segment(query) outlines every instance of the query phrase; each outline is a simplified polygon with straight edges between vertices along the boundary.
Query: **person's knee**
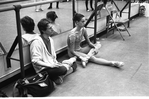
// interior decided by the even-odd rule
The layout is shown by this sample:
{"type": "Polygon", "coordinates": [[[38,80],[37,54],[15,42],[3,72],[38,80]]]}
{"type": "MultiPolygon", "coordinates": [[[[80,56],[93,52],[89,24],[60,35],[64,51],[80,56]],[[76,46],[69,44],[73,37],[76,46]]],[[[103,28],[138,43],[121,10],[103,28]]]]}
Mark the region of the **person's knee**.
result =
{"type": "Polygon", "coordinates": [[[62,75],[65,75],[67,72],[67,68],[63,66],[61,68],[60,66],[60,71],[62,75]]]}
{"type": "Polygon", "coordinates": [[[98,59],[94,56],[91,56],[89,60],[90,62],[94,62],[98,59]]]}

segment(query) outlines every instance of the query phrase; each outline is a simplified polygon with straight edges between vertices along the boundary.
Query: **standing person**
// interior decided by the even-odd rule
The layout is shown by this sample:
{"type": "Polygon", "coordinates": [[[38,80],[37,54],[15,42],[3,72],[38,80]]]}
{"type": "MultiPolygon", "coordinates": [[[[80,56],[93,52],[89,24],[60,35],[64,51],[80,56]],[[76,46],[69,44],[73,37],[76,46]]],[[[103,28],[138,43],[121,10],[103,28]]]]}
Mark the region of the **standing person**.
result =
{"type": "Polygon", "coordinates": [[[104,5],[106,6],[108,0],[102,0],[104,5]]]}
{"type": "Polygon", "coordinates": [[[98,2],[102,1],[102,2],[104,5],[103,9],[105,9],[105,8],[107,4],[108,0],[102,0],[98,0],[98,2]]]}
{"type": "MultiPolygon", "coordinates": [[[[59,1],[57,1],[56,4],[56,8],[59,9],[59,1]]],[[[52,4],[54,3],[51,2],[48,8],[48,9],[52,9],[52,4]]]]}
{"type": "Polygon", "coordinates": [[[108,0],[98,0],[98,2],[102,1],[104,5],[106,5],[108,0]]]}
{"type": "MultiPolygon", "coordinates": [[[[88,0],[85,0],[86,11],[90,11],[88,7],[88,0]]],[[[90,5],[92,12],[94,10],[93,5],[92,7],[93,1],[94,0],[90,0],[90,5]]]]}
{"type": "Polygon", "coordinates": [[[22,42],[24,46],[25,45],[31,44],[31,42],[37,37],[35,36],[39,36],[39,34],[35,33],[34,30],[35,25],[34,21],[31,17],[27,16],[24,16],[23,19],[22,17],[20,21],[23,28],[25,32],[26,33],[22,35],[22,40],[23,38],[22,42]]]}
{"type": "Polygon", "coordinates": [[[49,11],[48,13],[47,11],[46,17],[50,22],[52,25],[52,29],[58,34],[60,34],[62,32],[61,28],[59,24],[55,22],[56,18],[58,18],[58,17],[55,11],[49,11]]]}
{"type": "MultiPolygon", "coordinates": [[[[36,12],[43,11],[42,6],[43,5],[38,5],[40,6],[35,6],[35,10],[36,12]]],[[[34,2],[37,2],[42,1],[44,0],[34,0],[34,2]]]]}
{"type": "Polygon", "coordinates": [[[43,19],[41,19],[38,23],[38,28],[41,34],[41,35],[36,38],[31,44],[30,46],[31,60],[33,64],[35,71],[38,73],[42,71],[47,71],[49,75],[51,80],[55,82],[57,84],[61,84],[63,81],[63,77],[61,76],[65,76],[75,71],[76,69],[76,65],[75,60],[76,62],[76,57],[71,58],[67,60],[65,60],[61,63],[56,60],[56,54],[54,48],[54,43],[52,38],[50,37],[54,35],[55,35],[53,31],[52,27],[49,21],[45,18],[43,19]]]}
{"type": "MultiPolygon", "coordinates": [[[[87,34],[86,28],[84,26],[85,22],[85,18],[84,15],[77,13],[76,13],[73,18],[73,20],[75,23],[76,27],[72,29],[69,35],[68,36],[67,42],[68,46],[68,55],[71,57],[75,56],[81,59],[82,64],[83,68],[84,66],[85,68],[88,61],[103,65],[106,65],[118,67],[122,67],[124,64],[123,62],[113,61],[109,61],[105,59],[101,58],[97,58],[97,57],[93,55],[98,52],[96,51],[98,50],[92,50],[97,48],[96,47],[95,45],[91,43],[87,34]],[[81,45],[81,41],[83,40],[84,37],[87,43],[87,46],[86,47],[82,47],[81,45]]],[[[100,49],[100,44],[99,47],[100,49]]]]}

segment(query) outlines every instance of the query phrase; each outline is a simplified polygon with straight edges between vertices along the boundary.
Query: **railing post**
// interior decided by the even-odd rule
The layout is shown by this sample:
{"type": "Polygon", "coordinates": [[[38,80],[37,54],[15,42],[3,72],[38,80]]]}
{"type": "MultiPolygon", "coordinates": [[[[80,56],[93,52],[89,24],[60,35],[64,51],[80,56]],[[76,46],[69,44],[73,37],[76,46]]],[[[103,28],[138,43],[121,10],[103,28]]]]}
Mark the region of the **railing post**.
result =
{"type": "Polygon", "coordinates": [[[95,0],[95,14],[94,27],[94,43],[96,43],[96,39],[97,35],[96,36],[97,28],[97,2],[99,1],[95,0]]]}
{"type": "Polygon", "coordinates": [[[130,20],[131,8],[131,0],[127,1],[129,2],[129,6],[128,19],[129,19],[128,24],[128,29],[130,26],[130,20]]]}
{"type": "Polygon", "coordinates": [[[7,68],[11,68],[11,62],[10,58],[16,47],[18,43],[18,36],[17,36],[14,41],[7,55],[6,56],[7,68]]]}
{"type": "Polygon", "coordinates": [[[14,5],[15,9],[16,17],[17,31],[18,37],[19,51],[20,63],[21,71],[21,75],[23,79],[25,77],[24,66],[23,52],[22,39],[21,31],[20,18],[20,13],[21,5],[14,5]]]}
{"type": "MultiPolygon", "coordinates": [[[[72,0],[72,14],[73,16],[71,17],[74,17],[75,11],[75,0],[72,0]]],[[[75,26],[75,24],[73,20],[73,29],[75,26]]]]}

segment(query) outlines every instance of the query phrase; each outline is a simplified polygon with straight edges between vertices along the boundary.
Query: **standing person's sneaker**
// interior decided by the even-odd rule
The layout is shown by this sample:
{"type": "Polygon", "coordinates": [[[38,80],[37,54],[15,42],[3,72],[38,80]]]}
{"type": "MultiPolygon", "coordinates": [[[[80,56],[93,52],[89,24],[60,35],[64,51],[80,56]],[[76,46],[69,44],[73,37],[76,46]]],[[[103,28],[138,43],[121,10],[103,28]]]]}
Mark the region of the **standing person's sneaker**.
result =
{"type": "Polygon", "coordinates": [[[94,8],[91,8],[91,11],[94,11],[94,8]]]}
{"type": "Polygon", "coordinates": [[[85,10],[88,12],[91,10],[87,9],[85,10]]]}
{"type": "Polygon", "coordinates": [[[112,63],[112,67],[113,66],[120,68],[124,66],[124,62],[113,61],[112,63]]]}
{"type": "Polygon", "coordinates": [[[41,10],[37,9],[36,8],[35,12],[39,12],[41,10]]]}
{"type": "Polygon", "coordinates": [[[39,8],[39,11],[43,11],[43,9],[41,8],[39,8]]]}
{"type": "Polygon", "coordinates": [[[54,79],[54,83],[57,85],[59,85],[63,83],[63,78],[59,76],[55,81],[54,79]]]}
{"type": "Polygon", "coordinates": [[[48,9],[52,9],[51,5],[50,7],[49,5],[48,9]]]}

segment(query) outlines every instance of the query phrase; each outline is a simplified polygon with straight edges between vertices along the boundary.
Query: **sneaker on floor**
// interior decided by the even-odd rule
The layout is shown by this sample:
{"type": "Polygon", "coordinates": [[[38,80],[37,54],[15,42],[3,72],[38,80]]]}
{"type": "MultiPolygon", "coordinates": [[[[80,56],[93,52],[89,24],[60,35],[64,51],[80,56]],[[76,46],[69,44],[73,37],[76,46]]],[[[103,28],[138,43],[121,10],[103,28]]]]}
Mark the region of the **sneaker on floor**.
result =
{"type": "Polygon", "coordinates": [[[63,78],[62,77],[58,77],[55,81],[54,79],[54,83],[57,85],[59,85],[63,83],[63,78]]]}
{"type": "Polygon", "coordinates": [[[120,68],[124,66],[124,62],[121,62],[116,61],[112,62],[112,65],[116,67],[120,68]]]}
{"type": "Polygon", "coordinates": [[[52,9],[53,8],[49,6],[48,9],[52,9]]]}
{"type": "Polygon", "coordinates": [[[43,9],[41,8],[38,10],[43,11],[43,9]]]}
{"type": "Polygon", "coordinates": [[[91,10],[88,9],[85,11],[89,12],[91,10]]]}
{"type": "Polygon", "coordinates": [[[41,10],[37,9],[36,8],[35,12],[39,12],[41,10]]]}

